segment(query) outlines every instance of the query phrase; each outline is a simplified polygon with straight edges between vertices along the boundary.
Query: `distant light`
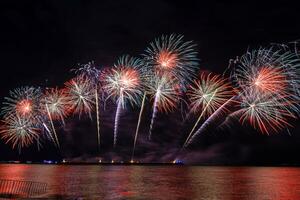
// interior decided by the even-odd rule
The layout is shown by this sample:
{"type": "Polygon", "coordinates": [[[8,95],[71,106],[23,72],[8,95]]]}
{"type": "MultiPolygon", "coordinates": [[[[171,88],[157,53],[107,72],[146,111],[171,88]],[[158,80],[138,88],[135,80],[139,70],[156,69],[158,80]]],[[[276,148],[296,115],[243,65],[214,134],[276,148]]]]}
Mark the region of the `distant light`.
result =
{"type": "Polygon", "coordinates": [[[182,160],[181,160],[176,159],[171,162],[174,164],[184,164],[182,160]]]}
{"type": "Polygon", "coordinates": [[[50,160],[43,160],[43,163],[48,164],[52,164],[54,162],[50,160]]]}

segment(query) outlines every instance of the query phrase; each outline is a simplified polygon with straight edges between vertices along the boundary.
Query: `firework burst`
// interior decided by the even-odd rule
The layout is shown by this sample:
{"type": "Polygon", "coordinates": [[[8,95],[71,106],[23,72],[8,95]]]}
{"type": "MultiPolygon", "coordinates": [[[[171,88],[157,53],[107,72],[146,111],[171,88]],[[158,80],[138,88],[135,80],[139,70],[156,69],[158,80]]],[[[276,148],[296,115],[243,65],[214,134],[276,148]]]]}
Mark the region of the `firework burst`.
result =
{"type": "Polygon", "coordinates": [[[267,48],[266,49],[262,48],[248,52],[245,54],[237,61],[231,76],[234,82],[238,88],[242,91],[249,91],[251,90],[262,95],[271,95],[277,98],[285,98],[286,101],[293,101],[295,102],[299,100],[299,83],[300,83],[298,71],[299,67],[299,59],[296,54],[290,51],[284,51],[281,49],[276,49],[275,47],[267,48]]]}
{"type": "Polygon", "coordinates": [[[39,137],[39,129],[37,125],[30,119],[25,117],[21,117],[17,115],[10,115],[1,122],[5,123],[0,127],[0,131],[1,137],[6,143],[11,143],[13,150],[16,146],[20,152],[22,147],[27,147],[35,142],[33,141],[37,141],[39,137]]]}
{"type": "Polygon", "coordinates": [[[163,76],[167,75],[169,76],[176,77],[184,87],[186,82],[191,80],[194,74],[197,69],[198,64],[197,53],[194,48],[195,48],[195,44],[191,41],[185,42],[183,40],[183,35],[177,35],[173,34],[169,36],[162,36],[159,38],[155,39],[155,41],[151,42],[149,46],[145,51],[144,57],[146,62],[151,68],[158,76],[163,76]]]}
{"type": "Polygon", "coordinates": [[[47,105],[49,112],[50,113],[53,120],[61,120],[61,121],[64,125],[64,120],[69,114],[70,108],[69,101],[66,90],[64,89],[52,88],[45,90],[45,94],[44,96],[41,100],[43,109],[43,112],[45,112],[45,106],[47,105]]]}
{"type": "Polygon", "coordinates": [[[94,102],[94,93],[92,89],[93,87],[90,82],[85,76],[81,75],[79,75],[69,81],[65,83],[67,95],[69,100],[70,108],[73,112],[79,114],[79,117],[84,113],[88,114],[91,119],[91,114],[94,102]]]}
{"type": "Polygon", "coordinates": [[[241,104],[241,110],[237,112],[241,113],[240,121],[243,123],[248,120],[252,126],[259,129],[263,133],[269,133],[273,131],[277,132],[279,130],[287,126],[288,126],[287,119],[291,117],[295,117],[299,112],[299,84],[300,82],[298,73],[299,65],[299,58],[291,51],[285,51],[273,47],[266,49],[262,48],[248,52],[241,57],[236,64],[232,76],[233,80],[241,90],[240,96],[241,104]]]}
{"type": "Polygon", "coordinates": [[[192,141],[188,142],[201,119],[209,116],[225,103],[229,99],[234,95],[234,91],[231,85],[224,79],[221,76],[204,73],[200,73],[200,79],[195,81],[193,85],[191,85],[188,95],[191,103],[191,110],[196,113],[201,112],[197,120],[189,134],[183,146],[184,147],[192,141]]]}
{"type": "Polygon", "coordinates": [[[114,134],[114,146],[116,145],[117,139],[118,127],[120,114],[121,112],[121,108],[125,108],[126,104],[128,103],[132,105],[137,105],[140,103],[141,97],[143,93],[141,86],[141,67],[143,66],[143,62],[139,59],[127,55],[121,57],[112,69],[106,71],[103,75],[103,87],[104,91],[108,94],[107,98],[111,98],[117,102],[117,107],[115,119],[114,134]]]}
{"type": "Polygon", "coordinates": [[[2,108],[2,113],[4,117],[7,117],[11,115],[18,115],[22,117],[33,118],[35,118],[36,113],[39,109],[39,101],[42,94],[40,88],[28,87],[23,87],[10,91],[9,96],[4,98],[6,101],[2,104],[4,105],[2,108]]]}
{"type": "Polygon", "coordinates": [[[236,115],[239,115],[241,123],[243,124],[248,121],[255,129],[259,129],[263,133],[269,134],[270,131],[277,132],[282,129],[291,126],[286,119],[292,118],[296,118],[294,114],[289,110],[290,103],[284,100],[278,99],[272,95],[266,94],[260,94],[255,91],[251,90],[246,92],[241,95],[241,110],[236,111],[236,115]]]}
{"type": "MultiPolygon", "coordinates": [[[[60,147],[59,142],[53,121],[56,120],[60,120],[64,125],[64,119],[69,113],[70,108],[68,97],[66,92],[65,89],[51,88],[46,90],[44,95],[42,99],[41,100],[41,112],[46,114],[47,115],[50,122],[55,139],[54,142],[58,147],[60,147]]],[[[52,136],[51,134],[51,138],[53,138],[52,136]]]]}
{"type": "Polygon", "coordinates": [[[95,106],[96,114],[97,132],[97,136],[98,150],[100,150],[100,125],[99,106],[99,96],[98,94],[101,89],[101,87],[99,87],[100,81],[99,79],[100,75],[100,70],[98,70],[95,66],[94,62],[89,62],[88,64],[84,64],[79,66],[79,67],[75,72],[83,76],[89,80],[92,87],[91,89],[94,91],[95,106]]]}

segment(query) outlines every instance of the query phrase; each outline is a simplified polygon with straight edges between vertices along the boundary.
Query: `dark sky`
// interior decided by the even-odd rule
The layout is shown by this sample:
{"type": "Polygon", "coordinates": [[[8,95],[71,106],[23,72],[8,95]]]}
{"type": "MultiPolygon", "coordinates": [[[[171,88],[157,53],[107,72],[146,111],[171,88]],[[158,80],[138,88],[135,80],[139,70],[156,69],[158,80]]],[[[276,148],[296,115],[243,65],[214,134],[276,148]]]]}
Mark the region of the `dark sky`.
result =
{"type": "MultiPolygon", "coordinates": [[[[171,0],[133,1],[111,1],[85,0],[54,1],[32,0],[23,1],[9,0],[3,0],[0,4],[0,54],[1,62],[0,95],[1,99],[8,94],[9,90],[23,85],[44,86],[62,86],[64,82],[74,75],[68,71],[78,63],[85,63],[93,59],[98,66],[110,66],[122,54],[140,55],[150,41],[162,34],[176,33],[185,35],[186,40],[192,40],[198,44],[197,48],[199,55],[201,68],[217,73],[222,73],[228,64],[228,60],[242,54],[249,48],[254,48],[272,43],[285,43],[300,39],[299,13],[299,6],[285,2],[264,4],[260,3],[222,3],[218,1],[181,1],[177,3],[171,0]]],[[[184,157],[189,162],[197,163],[270,164],[300,164],[298,153],[300,149],[299,121],[291,121],[294,127],[291,131],[291,136],[285,133],[269,136],[263,136],[246,126],[241,126],[237,123],[232,123],[231,127],[227,128],[202,136],[199,140],[184,157]]],[[[26,150],[20,155],[15,151],[11,151],[9,147],[0,142],[0,160],[17,159],[48,159],[64,157],[71,157],[81,159],[88,159],[96,155],[94,123],[86,119],[69,119],[65,128],[59,131],[60,137],[63,144],[63,152],[59,153],[50,144],[45,143],[43,148],[39,153],[34,146],[26,150]]],[[[148,161],[164,161],[172,158],[181,136],[177,136],[183,128],[173,127],[181,121],[178,112],[168,115],[161,115],[156,133],[158,135],[151,144],[141,138],[137,156],[148,161]]],[[[130,152],[133,131],[127,130],[134,130],[137,114],[136,110],[124,111],[120,147],[114,150],[110,149],[114,108],[113,106],[102,113],[105,151],[101,155],[108,158],[117,157],[128,159],[130,152]]],[[[147,130],[151,109],[149,105],[146,114],[146,118],[142,124],[145,137],[147,130]]]]}

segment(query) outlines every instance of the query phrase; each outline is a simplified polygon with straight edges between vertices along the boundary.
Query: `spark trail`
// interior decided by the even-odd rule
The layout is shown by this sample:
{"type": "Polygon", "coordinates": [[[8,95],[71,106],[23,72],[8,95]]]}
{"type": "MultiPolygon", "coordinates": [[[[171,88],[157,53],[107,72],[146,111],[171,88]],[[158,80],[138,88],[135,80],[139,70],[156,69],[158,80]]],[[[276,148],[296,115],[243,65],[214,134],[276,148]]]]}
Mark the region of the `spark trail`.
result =
{"type": "Polygon", "coordinates": [[[118,128],[119,126],[119,120],[122,106],[122,102],[120,98],[118,101],[117,108],[115,116],[114,129],[113,147],[115,148],[117,143],[118,128]]]}
{"type": "Polygon", "coordinates": [[[97,130],[97,135],[98,149],[100,152],[100,143],[101,145],[100,140],[100,124],[99,120],[100,122],[99,115],[99,108],[98,95],[98,91],[97,86],[96,84],[95,93],[95,104],[96,110],[97,130]]]}
{"type": "Polygon", "coordinates": [[[188,136],[183,146],[182,147],[182,148],[186,147],[187,143],[192,135],[192,134],[198,125],[200,121],[205,113],[207,109],[210,105],[210,103],[213,99],[217,91],[217,89],[213,94],[209,101],[201,113],[193,127],[188,136]]]}
{"type": "Polygon", "coordinates": [[[141,119],[143,112],[145,102],[146,96],[146,91],[143,96],[142,104],[141,107],[140,111],[137,125],[134,139],[133,151],[132,152],[131,161],[133,161],[134,157],[135,150],[136,146],[137,137],[139,132],[139,130],[141,119]]]}
{"type": "Polygon", "coordinates": [[[49,110],[48,104],[45,104],[48,115],[51,125],[55,139],[55,142],[58,148],[60,149],[60,145],[59,142],[55,128],[52,118],[52,117],[49,110]]]}
{"type": "Polygon", "coordinates": [[[207,127],[216,117],[220,115],[220,114],[224,109],[228,110],[225,107],[230,103],[234,101],[234,98],[237,96],[234,96],[228,100],[221,106],[210,116],[208,118],[200,127],[190,139],[187,143],[186,146],[186,147],[189,146],[196,137],[198,135],[204,131],[207,127]]]}
{"type": "Polygon", "coordinates": [[[158,88],[157,93],[156,93],[153,106],[153,110],[150,124],[149,134],[148,139],[151,140],[152,135],[153,127],[155,120],[158,110],[158,104],[160,93],[161,95],[160,88],[158,88]]]}

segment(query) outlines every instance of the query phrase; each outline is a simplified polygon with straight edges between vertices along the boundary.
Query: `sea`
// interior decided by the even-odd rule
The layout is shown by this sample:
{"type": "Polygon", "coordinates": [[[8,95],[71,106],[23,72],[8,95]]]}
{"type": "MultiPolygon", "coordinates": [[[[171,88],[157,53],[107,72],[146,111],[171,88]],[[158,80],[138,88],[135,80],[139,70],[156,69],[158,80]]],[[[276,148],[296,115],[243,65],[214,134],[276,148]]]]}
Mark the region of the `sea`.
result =
{"type": "Polygon", "coordinates": [[[149,200],[207,200],[211,199],[232,200],[300,200],[300,168],[294,167],[240,167],[206,166],[166,165],[62,165],[28,164],[0,164],[0,198],[49,199],[103,199],[112,200],[116,199],[149,200]]]}

